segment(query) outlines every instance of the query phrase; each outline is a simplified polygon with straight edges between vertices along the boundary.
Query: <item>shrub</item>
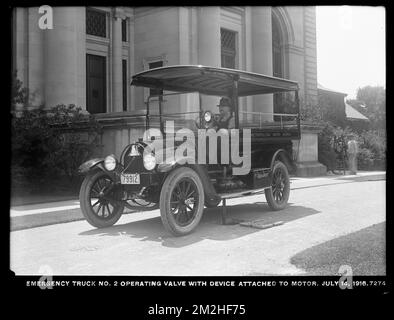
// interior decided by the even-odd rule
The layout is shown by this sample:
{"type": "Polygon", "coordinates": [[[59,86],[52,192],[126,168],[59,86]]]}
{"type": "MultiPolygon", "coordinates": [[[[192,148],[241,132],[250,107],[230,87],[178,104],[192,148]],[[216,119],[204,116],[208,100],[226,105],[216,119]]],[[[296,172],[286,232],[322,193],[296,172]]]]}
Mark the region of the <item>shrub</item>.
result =
{"type": "Polygon", "coordinates": [[[358,140],[362,147],[369,149],[373,154],[375,159],[380,160],[385,160],[386,156],[386,139],[385,135],[376,131],[366,131],[361,133],[358,140]]]}
{"type": "Polygon", "coordinates": [[[336,170],[337,165],[336,164],[336,154],[333,150],[327,149],[319,149],[318,159],[320,163],[321,163],[326,166],[328,171],[331,171],[336,170]]]}
{"type": "Polygon", "coordinates": [[[357,157],[357,159],[358,169],[365,170],[369,170],[373,168],[374,161],[373,157],[374,157],[372,152],[369,149],[362,147],[358,149],[360,150],[359,151],[357,157]]]}
{"type": "Polygon", "coordinates": [[[101,128],[97,121],[91,116],[82,113],[82,109],[71,105],[59,105],[48,110],[39,109],[14,112],[11,120],[12,140],[12,154],[11,167],[13,188],[23,185],[35,186],[45,184],[65,176],[72,185],[76,181],[78,166],[84,161],[88,159],[95,149],[99,147],[98,140],[101,128]]]}
{"type": "Polygon", "coordinates": [[[318,135],[318,158],[319,162],[326,166],[327,170],[331,171],[336,169],[336,157],[337,157],[332,145],[332,138],[334,135],[334,129],[331,125],[327,124],[318,135]]]}
{"type": "Polygon", "coordinates": [[[83,114],[80,107],[77,108],[73,105],[66,106],[64,105],[59,105],[51,110],[51,126],[54,130],[60,145],[56,153],[50,155],[49,159],[52,164],[57,166],[61,169],[63,174],[68,177],[70,181],[74,180],[77,174],[77,169],[81,163],[87,160],[102,145],[99,145],[99,138],[101,131],[101,125],[96,121],[92,115],[83,114]]]}
{"type": "Polygon", "coordinates": [[[14,113],[11,121],[12,139],[12,166],[16,172],[25,172],[27,179],[33,181],[40,182],[44,179],[46,174],[52,174],[55,168],[48,166],[47,160],[50,154],[58,149],[58,142],[55,135],[46,118],[46,112],[41,109],[37,110],[29,111],[25,110],[18,116],[14,113]]]}
{"type": "Polygon", "coordinates": [[[365,131],[360,134],[357,140],[359,144],[360,153],[359,156],[359,160],[360,168],[377,169],[384,169],[386,161],[386,154],[387,144],[386,137],[384,132],[375,131],[369,130],[371,131],[365,131]],[[369,150],[367,151],[363,150],[369,150]]]}

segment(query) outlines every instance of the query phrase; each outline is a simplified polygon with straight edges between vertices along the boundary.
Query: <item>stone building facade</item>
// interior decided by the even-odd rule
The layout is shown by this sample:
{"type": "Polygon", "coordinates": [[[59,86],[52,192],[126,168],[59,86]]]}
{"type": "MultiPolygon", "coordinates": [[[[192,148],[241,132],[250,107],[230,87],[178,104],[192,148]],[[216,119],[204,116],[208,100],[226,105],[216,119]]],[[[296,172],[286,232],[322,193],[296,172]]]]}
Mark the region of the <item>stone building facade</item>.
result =
{"type": "MultiPolygon", "coordinates": [[[[117,120],[145,108],[145,101],[148,94],[146,90],[129,86],[132,74],[160,66],[197,64],[202,65],[233,68],[291,79],[299,82],[301,102],[314,105],[317,101],[317,82],[315,7],[110,7],[53,7],[53,29],[40,29],[38,22],[41,16],[37,7],[15,9],[13,23],[13,67],[24,86],[29,88],[33,104],[49,107],[59,104],[76,104],[91,113],[97,113],[99,118],[110,120],[112,133],[103,138],[106,151],[119,152],[123,144],[133,139],[129,128],[116,126],[117,120]]],[[[239,110],[248,111],[273,112],[275,102],[272,96],[258,96],[251,98],[241,98],[239,110]]],[[[193,98],[185,96],[172,104],[173,108],[188,109],[193,102],[193,98]]],[[[211,101],[206,105],[217,105],[216,101],[211,101]]]]}
{"type": "MultiPolygon", "coordinates": [[[[34,104],[44,104],[49,107],[61,103],[67,104],[72,103],[91,111],[108,113],[134,110],[143,106],[143,99],[129,85],[131,76],[138,72],[161,65],[196,64],[212,66],[228,66],[244,70],[287,78],[298,81],[304,102],[315,103],[317,95],[315,7],[117,7],[113,8],[105,7],[53,7],[53,29],[40,30],[38,22],[41,15],[37,7],[29,8],[17,8],[14,13],[13,62],[19,78],[34,96],[34,104]],[[87,104],[93,99],[99,101],[99,107],[87,104]],[[97,97],[97,89],[104,92],[97,97]]],[[[267,109],[272,102],[263,102],[259,96],[253,101],[246,101],[242,107],[250,108],[254,105],[268,104],[267,109]]]]}

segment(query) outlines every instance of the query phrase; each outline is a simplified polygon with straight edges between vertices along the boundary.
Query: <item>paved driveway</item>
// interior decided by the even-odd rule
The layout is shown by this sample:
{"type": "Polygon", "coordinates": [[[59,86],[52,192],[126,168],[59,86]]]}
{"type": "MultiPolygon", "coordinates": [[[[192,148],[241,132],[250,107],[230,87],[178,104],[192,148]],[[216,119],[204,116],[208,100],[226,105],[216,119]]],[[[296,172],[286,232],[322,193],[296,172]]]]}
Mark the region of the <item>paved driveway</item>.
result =
{"type": "MultiPolygon", "coordinates": [[[[229,217],[248,220],[263,219],[267,223],[283,221],[283,225],[268,229],[256,229],[239,225],[227,226],[220,225],[220,208],[206,209],[201,223],[195,232],[187,236],[176,238],[169,235],[162,226],[158,211],[124,215],[115,226],[99,230],[92,228],[85,220],[11,232],[11,269],[18,274],[39,274],[39,269],[49,265],[54,274],[151,275],[291,275],[314,274],[316,269],[311,268],[300,260],[300,254],[311,248],[353,233],[385,221],[385,181],[345,181],[337,184],[291,190],[290,207],[280,212],[270,211],[263,195],[229,200],[229,217]]],[[[345,254],[336,258],[336,264],[349,264],[349,248],[345,248],[345,254]]],[[[362,241],[363,237],[353,239],[356,249],[363,249],[362,241]]],[[[322,265],[316,273],[324,270],[335,274],[335,269],[326,268],[322,265]]],[[[382,251],[376,263],[381,263],[382,251]]],[[[322,259],[321,264],[327,263],[322,259]]],[[[352,264],[358,260],[351,260],[352,264]]]]}

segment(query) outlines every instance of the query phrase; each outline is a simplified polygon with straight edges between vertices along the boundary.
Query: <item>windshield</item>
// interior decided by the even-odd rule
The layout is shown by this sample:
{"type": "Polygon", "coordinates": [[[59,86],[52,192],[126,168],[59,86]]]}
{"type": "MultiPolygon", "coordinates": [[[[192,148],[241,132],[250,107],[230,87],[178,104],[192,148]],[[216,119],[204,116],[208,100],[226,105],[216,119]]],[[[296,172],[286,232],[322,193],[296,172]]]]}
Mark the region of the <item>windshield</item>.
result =
{"type": "Polygon", "coordinates": [[[175,131],[184,128],[194,130],[198,129],[197,124],[198,126],[200,115],[200,98],[198,93],[177,93],[165,92],[162,96],[158,95],[150,95],[147,99],[147,113],[149,128],[161,128],[160,125],[164,128],[169,120],[173,123],[175,131]]]}

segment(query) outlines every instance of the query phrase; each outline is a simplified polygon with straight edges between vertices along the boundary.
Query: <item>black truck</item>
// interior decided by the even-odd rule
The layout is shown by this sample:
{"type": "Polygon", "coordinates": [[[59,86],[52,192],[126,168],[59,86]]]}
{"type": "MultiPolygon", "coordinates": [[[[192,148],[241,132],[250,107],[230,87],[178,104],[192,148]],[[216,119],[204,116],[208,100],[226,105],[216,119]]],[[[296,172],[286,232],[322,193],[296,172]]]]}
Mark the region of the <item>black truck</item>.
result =
{"type": "Polygon", "coordinates": [[[281,210],[287,206],[290,190],[289,174],[294,170],[292,140],[300,140],[300,115],[297,82],[239,70],[201,66],[168,66],[135,74],[130,85],[147,88],[151,94],[147,99],[144,119],[146,132],[143,137],[138,137],[134,143],[125,146],[121,156],[109,155],[104,158],[91,159],[80,166],[79,172],[86,175],[80,189],[80,205],[86,220],[96,228],[108,227],[116,223],[126,207],[134,209],[136,204],[152,209],[159,207],[164,227],[175,236],[185,235],[193,231],[200,222],[204,208],[223,204],[223,223],[226,223],[226,199],[260,193],[264,193],[271,210],[281,210]],[[255,105],[254,111],[242,111],[239,102],[242,97],[267,94],[286,104],[286,113],[260,112],[255,105]],[[204,108],[201,96],[214,96],[228,99],[231,103],[232,129],[214,125],[220,121],[220,115],[204,108]],[[192,93],[200,97],[197,110],[170,113],[169,97],[192,93]],[[245,163],[241,164],[229,156],[235,152],[245,163]],[[168,139],[177,135],[186,135],[188,139],[168,139]],[[240,167],[248,162],[246,169],[240,167]],[[219,140],[211,142],[212,137],[219,140]],[[154,100],[156,108],[152,107],[154,100]]]}

